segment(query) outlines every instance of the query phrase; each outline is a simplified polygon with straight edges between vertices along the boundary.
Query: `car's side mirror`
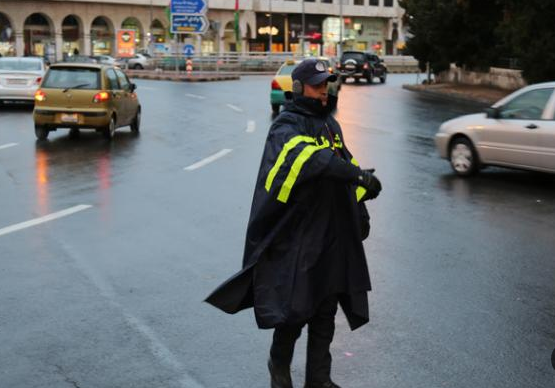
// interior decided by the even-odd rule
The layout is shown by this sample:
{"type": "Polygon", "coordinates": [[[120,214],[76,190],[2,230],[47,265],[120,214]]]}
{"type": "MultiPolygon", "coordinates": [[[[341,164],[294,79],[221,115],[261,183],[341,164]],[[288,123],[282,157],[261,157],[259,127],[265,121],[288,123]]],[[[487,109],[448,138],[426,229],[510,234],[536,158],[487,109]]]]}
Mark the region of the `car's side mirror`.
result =
{"type": "Polygon", "coordinates": [[[498,107],[488,107],[490,108],[486,108],[485,111],[487,118],[490,118],[497,119],[501,117],[501,109],[498,107]]]}
{"type": "Polygon", "coordinates": [[[131,83],[130,86],[130,91],[133,92],[137,89],[137,85],[135,83],[131,83]]]}

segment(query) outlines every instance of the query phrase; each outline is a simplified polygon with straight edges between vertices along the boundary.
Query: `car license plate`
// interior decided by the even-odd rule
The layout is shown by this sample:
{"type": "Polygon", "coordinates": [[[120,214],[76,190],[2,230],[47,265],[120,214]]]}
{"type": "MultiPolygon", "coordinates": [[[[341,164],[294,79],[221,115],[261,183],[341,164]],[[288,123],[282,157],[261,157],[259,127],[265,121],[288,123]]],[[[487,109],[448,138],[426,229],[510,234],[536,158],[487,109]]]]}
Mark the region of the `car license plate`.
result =
{"type": "Polygon", "coordinates": [[[77,123],[78,121],[78,114],[74,113],[72,114],[68,114],[64,113],[62,114],[61,115],[61,121],[64,122],[73,123],[77,123]]]}
{"type": "Polygon", "coordinates": [[[7,83],[11,85],[27,85],[27,80],[25,79],[7,79],[7,83]]]}
{"type": "Polygon", "coordinates": [[[345,68],[350,70],[355,69],[355,65],[346,65],[345,68]]]}

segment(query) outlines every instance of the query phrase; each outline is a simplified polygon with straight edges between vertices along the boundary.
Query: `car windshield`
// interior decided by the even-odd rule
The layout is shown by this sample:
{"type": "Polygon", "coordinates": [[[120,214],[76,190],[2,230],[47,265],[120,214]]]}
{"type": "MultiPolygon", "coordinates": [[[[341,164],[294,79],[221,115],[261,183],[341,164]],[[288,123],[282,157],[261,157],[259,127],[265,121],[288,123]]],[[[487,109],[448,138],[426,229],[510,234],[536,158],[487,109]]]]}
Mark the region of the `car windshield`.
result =
{"type": "Polygon", "coordinates": [[[296,66],[297,65],[284,65],[280,70],[278,74],[281,75],[291,75],[296,66]]]}
{"type": "Polygon", "coordinates": [[[44,88],[59,88],[63,89],[79,87],[79,89],[86,89],[93,90],[100,89],[100,69],[84,68],[71,68],[51,68],[46,77],[42,86],[44,88]]]}
{"type": "Polygon", "coordinates": [[[365,59],[365,57],[363,53],[353,52],[345,52],[342,57],[342,61],[347,61],[345,60],[353,59],[357,61],[364,61],[365,59]]]}
{"type": "Polygon", "coordinates": [[[40,60],[34,59],[27,59],[23,58],[19,59],[5,58],[0,58],[0,70],[9,71],[41,71],[41,64],[40,60]]]}

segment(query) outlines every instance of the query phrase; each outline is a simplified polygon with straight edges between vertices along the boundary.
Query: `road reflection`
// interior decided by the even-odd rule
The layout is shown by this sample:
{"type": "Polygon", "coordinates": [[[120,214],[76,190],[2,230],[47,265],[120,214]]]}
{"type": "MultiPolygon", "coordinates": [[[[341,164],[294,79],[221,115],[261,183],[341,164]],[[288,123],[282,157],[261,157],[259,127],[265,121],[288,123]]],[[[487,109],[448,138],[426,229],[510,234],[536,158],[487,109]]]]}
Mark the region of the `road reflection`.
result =
{"type": "Polygon", "coordinates": [[[110,143],[97,134],[84,132],[74,139],[68,136],[62,136],[49,141],[36,143],[35,152],[35,182],[37,199],[36,205],[37,211],[41,216],[54,211],[50,207],[53,195],[62,198],[74,197],[74,201],[91,202],[90,193],[96,193],[96,203],[101,209],[104,216],[108,217],[110,210],[112,188],[115,174],[114,167],[118,160],[125,162],[133,151],[138,141],[137,136],[127,133],[116,133],[115,139],[110,143]]]}

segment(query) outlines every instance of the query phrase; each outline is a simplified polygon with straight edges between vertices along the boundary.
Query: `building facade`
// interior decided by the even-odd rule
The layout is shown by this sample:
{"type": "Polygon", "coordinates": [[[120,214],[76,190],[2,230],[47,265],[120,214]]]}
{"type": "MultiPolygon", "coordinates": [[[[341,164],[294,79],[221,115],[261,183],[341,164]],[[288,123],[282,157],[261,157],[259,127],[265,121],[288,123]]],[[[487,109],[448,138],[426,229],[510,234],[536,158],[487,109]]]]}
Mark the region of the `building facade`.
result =
{"type": "Polygon", "coordinates": [[[208,16],[210,27],[204,36],[171,36],[170,31],[168,0],[0,0],[0,55],[36,55],[58,60],[77,53],[85,55],[117,55],[117,36],[119,30],[133,30],[137,50],[145,50],[155,53],[170,53],[187,43],[195,45],[197,52],[210,53],[237,52],[294,52],[307,51],[317,54],[334,55],[342,38],[342,49],[373,50],[380,54],[396,54],[404,45],[403,11],[396,0],[341,0],[306,0],[239,0],[239,29],[235,29],[235,0],[208,0],[208,16]],[[341,29],[341,13],[343,17],[343,29],[341,29]]]}

